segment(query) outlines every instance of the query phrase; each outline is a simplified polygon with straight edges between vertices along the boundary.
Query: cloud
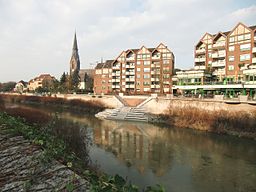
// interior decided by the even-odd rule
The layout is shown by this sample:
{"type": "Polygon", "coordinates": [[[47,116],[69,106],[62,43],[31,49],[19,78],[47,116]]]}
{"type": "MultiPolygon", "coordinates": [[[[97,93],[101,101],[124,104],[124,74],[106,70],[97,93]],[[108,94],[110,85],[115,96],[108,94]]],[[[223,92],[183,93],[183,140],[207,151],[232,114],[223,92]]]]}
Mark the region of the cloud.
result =
{"type": "Polygon", "coordinates": [[[181,68],[188,68],[193,66],[193,51],[194,45],[201,37],[206,32],[214,33],[231,29],[240,21],[250,25],[255,25],[256,12],[255,4],[250,3],[238,5],[234,0],[218,0],[214,1],[194,0],[181,1],[175,0],[129,0],[125,1],[115,0],[46,0],[42,1],[34,0],[14,0],[10,1],[4,0],[0,0],[0,56],[1,60],[0,69],[0,81],[15,80],[23,79],[27,80],[41,73],[50,73],[57,76],[61,75],[63,71],[68,71],[74,32],[76,30],[77,34],[82,67],[86,68],[90,67],[90,63],[98,61],[103,57],[105,59],[112,59],[118,56],[121,51],[130,48],[137,48],[143,45],[150,47],[156,46],[161,42],[165,43],[174,52],[176,60],[176,67],[181,68]]]}

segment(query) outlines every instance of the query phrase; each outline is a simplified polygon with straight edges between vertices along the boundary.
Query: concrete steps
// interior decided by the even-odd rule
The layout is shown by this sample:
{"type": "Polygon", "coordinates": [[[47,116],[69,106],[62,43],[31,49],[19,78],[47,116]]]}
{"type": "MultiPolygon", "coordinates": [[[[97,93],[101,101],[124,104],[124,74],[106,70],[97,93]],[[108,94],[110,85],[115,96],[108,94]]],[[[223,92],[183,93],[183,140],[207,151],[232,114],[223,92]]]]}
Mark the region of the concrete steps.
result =
{"type": "Polygon", "coordinates": [[[95,115],[96,117],[101,119],[116,120],[120,120],[135,121],[148,122],[149,118],[144,109],[143,108],[135,107],[128,107],[124,106],[116,109],[108,109],[95,115]]]}

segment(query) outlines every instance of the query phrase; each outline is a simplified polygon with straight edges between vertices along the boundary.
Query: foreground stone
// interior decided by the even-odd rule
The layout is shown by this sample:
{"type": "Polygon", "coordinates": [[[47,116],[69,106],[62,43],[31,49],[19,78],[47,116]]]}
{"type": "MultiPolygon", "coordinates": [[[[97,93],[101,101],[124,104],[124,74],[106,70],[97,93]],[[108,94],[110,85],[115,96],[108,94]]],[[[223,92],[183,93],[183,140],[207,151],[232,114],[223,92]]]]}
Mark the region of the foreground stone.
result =
{"type": "Polygon", "coordinates": [[[89,182],[79,176],[67,167],[63,165],[57,161],[53,160],[52,162],[48,163],[43,163],[43,151],[37,146],[32,144],[21,136],[13,136],[7,133],[8,132],[4,126],[0,124],[0,191],[4,192],[5,191],[89,191],[89,182]]]}

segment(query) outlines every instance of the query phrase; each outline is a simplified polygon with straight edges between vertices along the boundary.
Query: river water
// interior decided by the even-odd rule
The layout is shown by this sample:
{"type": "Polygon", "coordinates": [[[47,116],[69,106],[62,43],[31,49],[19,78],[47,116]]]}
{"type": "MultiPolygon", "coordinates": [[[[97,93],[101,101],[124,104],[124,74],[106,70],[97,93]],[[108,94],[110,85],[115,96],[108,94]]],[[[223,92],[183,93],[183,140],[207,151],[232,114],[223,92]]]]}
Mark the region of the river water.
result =
{"type": "MultiPolygon", "coordinates": [[[[55,123],[55,133],[61,136],[69,143],[72,148],[85,162],[90,164],[111,175],[119,174],[128,180],[142,188],[149,185],[161,184],[167,191],[174,192],[215,192],[256,191],[256,141],[252,140],[223,135],[219,135],[187,129],[180,129],[164,126],[159,126],[145,123],[99,120],[93,116],[66,111],[62,111],[55,108],[36,106],[25,106],[27,108],[49,114],[58,116],[58,120],[55,123]]],[[[14,105],[9,106],[19,111],[20,106],[14,105]]]]}

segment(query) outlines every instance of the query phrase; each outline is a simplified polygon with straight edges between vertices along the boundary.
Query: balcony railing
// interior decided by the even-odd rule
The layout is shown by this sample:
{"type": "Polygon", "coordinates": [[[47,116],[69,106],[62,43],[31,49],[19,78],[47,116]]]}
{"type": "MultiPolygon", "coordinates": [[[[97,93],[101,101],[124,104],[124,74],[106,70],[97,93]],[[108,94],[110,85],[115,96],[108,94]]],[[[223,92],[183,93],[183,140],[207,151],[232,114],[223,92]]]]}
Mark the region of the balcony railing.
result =
{"type": "Polygon", "coordinates": [[[195,62],[205,62],[206,60],[206,58],[195,58],[195,62]]]}
{"type": "Polygon", "coordinates": [[[158,78],[151,78],[151,81],[160,81],[160,79],[158,78]]]}
{"type": "Polygon", "coordinates": [[[200,66],[195,66],[194,69],[199,70],[197,69],[205,70],[206,68],[206,66],[202,65],[200,66]]]}
{"type": "Polygon", "coordinates": [[[125,78],[126,82],[134,82],[135,80],[135,78],[126,78],[126,80],[125,78]]]}
{"type": "Polygon", "coordinates": [[[213,44],[214,49],[215,48],[220,47],[225,47],[225,42],[221,42],[223,43],[217,43],[213,44]]]}
{"type": "Polygon", "coordinates": [[[129,57],[125,59],[128,61],[135,60],[135,57],[129,57]]]}
{"type": "Polygon", "coordinates": [[[135,65],[127,65],[124,67],[129,68],[135,68],[135,65]]]}
{"type": "Polygon", "coordinates": [[[197,53],[195,54],[205,53],[206,50],[204,49],[199,49],[195,51],[197,53]]]}
{"type": "Polygon", "coordinates": [[[222,67],[226,65],[226,64],[225,60],[220,60],[222,61],[218,61],[212,62],[212,67],[222,67]]]}

